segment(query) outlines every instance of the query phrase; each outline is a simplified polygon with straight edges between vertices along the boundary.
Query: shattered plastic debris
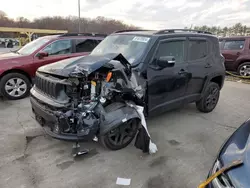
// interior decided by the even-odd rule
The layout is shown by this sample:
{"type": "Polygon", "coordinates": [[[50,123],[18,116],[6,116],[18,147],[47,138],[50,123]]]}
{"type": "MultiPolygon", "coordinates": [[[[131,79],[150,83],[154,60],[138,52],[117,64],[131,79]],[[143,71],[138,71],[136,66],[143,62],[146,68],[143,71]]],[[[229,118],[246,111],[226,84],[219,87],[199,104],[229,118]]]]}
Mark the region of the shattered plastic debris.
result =
{"type": "Polygon", "coordinates": [[[98,142],[98,137],[96,135],[93,139],[93,141],[98,142]]]}
{"type": "Polygon", "coordinates": [[[122,178],[118,177],[116,183],[118,185],[130,185],[131,181],[131,179],[122,178]]]}
{"type": "Polygon", "coordinates": [[[127,121],[127,118],[125,118],[123,119],[122,120],[123,123],[127,121]]]}
{"type": "Polygon", "coordinates": [[[152,142],[150,139],[149,148],[149,153],[152,154],[156,153],[158,150],[157,146],[153,143],[152,142]]]}
{"type": "Polygon", "coordinates": [[[143,114],[144,107],[136,105],[129,103],[126,104],[129,105],[131,107],[135,108],[135,109],[139,115],[141,120],[141,123],[145,130],[146,130],[147,134],[150,139],[149,144],[149,153],[152,154],[156,153],[158,150],[157,146],[151,141],[151,138],[147,128],[147,126],[145,118],[144,113],[143,114]]]}

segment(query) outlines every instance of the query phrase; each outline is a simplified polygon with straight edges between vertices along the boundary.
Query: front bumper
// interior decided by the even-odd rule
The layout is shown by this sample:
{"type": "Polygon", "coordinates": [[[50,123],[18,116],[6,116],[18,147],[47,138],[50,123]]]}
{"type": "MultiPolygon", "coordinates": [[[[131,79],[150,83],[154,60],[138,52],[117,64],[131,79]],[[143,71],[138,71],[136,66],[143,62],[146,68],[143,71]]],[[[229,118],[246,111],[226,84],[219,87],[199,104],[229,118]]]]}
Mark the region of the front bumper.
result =
{"type": "Polygon", "coordinates": [[[88,134],[83,136],[82,135],[80,136],[76,134],[69,133],[65,133],[60,131],[60,127],[63,127],[63,121],[59,121],[59,116],[53,111],[49,109],[44,105],[39,102],[36,98],[31,95],[30,97],[31,107],[32,105],[32,110],[35,115],[37,121],[48,135],[56,139],[75,142],[78,141],[89,141],[93,139],[97,132],[97,128],[96,126],[91,129],[90,129],[88,134]],[[54,130],[56,125],[58,128],[56,132],[54,130]]]}

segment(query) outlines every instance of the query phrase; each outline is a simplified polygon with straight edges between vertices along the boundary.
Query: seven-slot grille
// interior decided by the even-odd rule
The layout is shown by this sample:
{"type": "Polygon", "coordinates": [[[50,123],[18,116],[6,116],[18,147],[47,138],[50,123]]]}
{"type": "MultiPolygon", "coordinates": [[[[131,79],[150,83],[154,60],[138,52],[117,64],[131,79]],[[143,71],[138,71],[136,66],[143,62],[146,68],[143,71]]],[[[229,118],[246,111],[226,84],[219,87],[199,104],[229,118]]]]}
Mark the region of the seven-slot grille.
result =
{"type": "Polygon", "coordinates": [[[64,89],[64,85],[60,83],[56,82],[52,82],[54,81],[52,80],[51,79],[39,74],[36,74],[35,84],[36,88],[37,88],[42,92],[47,95],[53,98],[57,98],[59,94],[59,92],[63,90],[64,89]]]}

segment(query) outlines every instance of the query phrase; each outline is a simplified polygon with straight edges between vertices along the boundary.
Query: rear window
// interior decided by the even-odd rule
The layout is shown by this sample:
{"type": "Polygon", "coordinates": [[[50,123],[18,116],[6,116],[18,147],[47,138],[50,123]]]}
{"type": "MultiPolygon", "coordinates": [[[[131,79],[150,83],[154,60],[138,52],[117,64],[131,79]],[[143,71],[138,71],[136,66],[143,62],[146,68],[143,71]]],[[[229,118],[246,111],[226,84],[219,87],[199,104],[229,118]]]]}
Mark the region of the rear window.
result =
{"type": "Polygon", "coordinates": [[[189,43],[189,61],[192,61],[204,58],[208,56],[208,42],[206,40],[202,40],[198,39],[200,40],[190,40],[189,43]]]}
{"type": "Polygon", "coordinates": [[[244,46],[245,40],[231,40],[229,41],[225,41],[224,48],[222,49],[227,50],[240,50],[244,48],[244,46]]]}

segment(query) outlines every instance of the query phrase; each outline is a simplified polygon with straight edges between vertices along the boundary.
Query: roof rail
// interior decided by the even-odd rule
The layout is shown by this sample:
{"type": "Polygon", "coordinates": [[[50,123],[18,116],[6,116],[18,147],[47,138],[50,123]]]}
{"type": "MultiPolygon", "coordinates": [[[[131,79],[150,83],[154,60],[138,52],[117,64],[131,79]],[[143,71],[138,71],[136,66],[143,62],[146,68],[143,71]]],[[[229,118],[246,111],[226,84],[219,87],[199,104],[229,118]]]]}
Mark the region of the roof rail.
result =
{"type": "Polygon", "coordinates": [[[182,32],[186,32],[199,33],[208,34],[212,34],[211,32],[198,30],[186,29],[163,29],[165,30],[160,30],[155,33],[156,34],[162,34],[171,33],[182,32]]]}
{"type": "Polygon", "coordinates": [[[108,35],[106,34],[91,33],[66,33],[61,35],[60,36],[60,37],[75,36],[86,36],[101,37],[105,37],[108,35]]]}
{"type": "Polygon", "coordinates": [[[112,33],[117,33],[128,32],[141,31],[151,31],[153,30],[149,30],[137,29],[131,29],[127,30],[119,30],[112,33]]]}

